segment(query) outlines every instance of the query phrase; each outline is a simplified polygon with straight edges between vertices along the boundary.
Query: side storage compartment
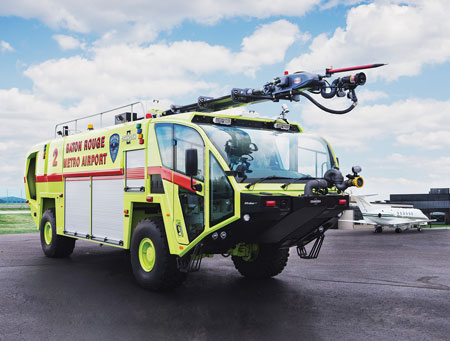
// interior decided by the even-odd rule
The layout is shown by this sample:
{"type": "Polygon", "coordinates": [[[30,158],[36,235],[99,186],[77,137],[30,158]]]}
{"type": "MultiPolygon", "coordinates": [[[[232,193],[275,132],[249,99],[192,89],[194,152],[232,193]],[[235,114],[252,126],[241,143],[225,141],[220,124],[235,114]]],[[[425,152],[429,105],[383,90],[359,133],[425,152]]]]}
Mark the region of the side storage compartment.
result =
{"type": "Polygon", "coordinates": [[[65,234],[77,236],[83,238],[88,238],[91,234],[90,230],[91,226],[90,212],[91,200],[91,182],[89,177],[79,177],[75,178],[65,178],[65,201],[64,205],[65,209],[65,220],[64,224],[65,228],[65,234]]]}
{"type": "Polygon", "coordinates": [[[101,241],[122,246],[123,244],[124,226],[123,209],[123,176],[106,176],[102,177],[92,177],[92,240],[101,241]]]}

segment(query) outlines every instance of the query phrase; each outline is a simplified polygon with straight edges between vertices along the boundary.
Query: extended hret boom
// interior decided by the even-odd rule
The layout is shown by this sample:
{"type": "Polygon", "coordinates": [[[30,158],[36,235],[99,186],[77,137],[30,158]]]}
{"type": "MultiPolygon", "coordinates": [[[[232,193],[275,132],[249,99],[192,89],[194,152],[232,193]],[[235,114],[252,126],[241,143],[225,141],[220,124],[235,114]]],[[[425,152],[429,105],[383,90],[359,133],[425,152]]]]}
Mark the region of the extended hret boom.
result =
{"type": "Polygon", "coordinates": [[[303,71],[287,74],[281,77],[275,77],[273,81],[266,83],[263,87],[258,89],[248,88],[233,88],[230,95],[223,96],[216,98],[200,96],[196,103],[180,106],[173,106],[163,114],[167,115],[193,111],[208,112],[212,112],[242,106],[253,103],[268,101],[277,102],[281,100],[299,101],[301,96],[305,97],[322,110],[334,114],[345,114],[352,110],[357,104],[357,99],[355,91],[356,87],[360,85],[364,85],[366,81],[366,75],[362,72],[356,74],[335,79],[330,85],[325,79],[335,73],[366,69],[379,67],[386,64],[368,64],[370,65],[359,66],[337,69],[326,69],[325,75],[314,74],[303,71]],[[305,92],[305,90],[315,94],[320,94],[324,98],[329,99],[335,96],[340,97],[346,96],[353,102],[348,108],[343,110],[336,110],[326,107],[318,102],[310,95],[305,92]]]}

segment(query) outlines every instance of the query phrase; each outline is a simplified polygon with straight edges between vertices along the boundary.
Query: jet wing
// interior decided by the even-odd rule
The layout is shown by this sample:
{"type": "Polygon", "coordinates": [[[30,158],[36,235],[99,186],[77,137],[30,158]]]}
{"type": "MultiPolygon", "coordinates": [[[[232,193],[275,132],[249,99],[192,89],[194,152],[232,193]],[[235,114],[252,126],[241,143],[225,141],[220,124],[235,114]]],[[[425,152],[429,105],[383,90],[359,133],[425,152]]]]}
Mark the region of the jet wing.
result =
{"type": "Polygon", "coordinates": [[[394,223],[387,222],[379,223],[375,223],[369,222],[365,220],[344,220],[342,219],[338,221],[345,222],[351,222],[360,224],[371,225],[375,226],[379,225],[391,227],[413,224],[426,223],[436,221],[436,219],[430,220],[404,220],[394,223]]]}
{"type": "Polygon", "coordinates": [[[421,224],[425,224],[436,220],[425,220],[427,219],[418,220],[402,219],[397,222],[393,223],[393,222],[383,224],[386,225],[391,226],[404,225],[421,224]]]}
{"type": "Polygon", "coordinates": [[[430,220],[418,220],[412,221],[409,223],[427,223],[437,221],[436,219],[432,219],[430,220]]]}
{"type": "Polygon", "coordinates": [[[375,225],[379,225],[381,224],[377,224],[365,221],[366,220],[345,220],[342,219],[338,221],[345,222],[350,222],[362,224],[368,225],[372,225],[377,226],[375,225]]]}

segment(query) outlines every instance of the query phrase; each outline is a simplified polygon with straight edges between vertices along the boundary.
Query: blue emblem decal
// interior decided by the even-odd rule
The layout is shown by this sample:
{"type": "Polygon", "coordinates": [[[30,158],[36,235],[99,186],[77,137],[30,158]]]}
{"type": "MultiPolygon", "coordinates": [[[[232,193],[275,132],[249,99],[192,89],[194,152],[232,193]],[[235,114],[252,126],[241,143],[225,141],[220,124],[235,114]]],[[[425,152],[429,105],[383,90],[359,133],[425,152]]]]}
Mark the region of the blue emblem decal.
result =
{"type": "Polygon", "coordinates": [[[109,141],[110,150],[110,154],[112,162],[114,163],[117,157],[118,152],[119,148],[120,138],[118,134],[112,134],[109,141]]]}

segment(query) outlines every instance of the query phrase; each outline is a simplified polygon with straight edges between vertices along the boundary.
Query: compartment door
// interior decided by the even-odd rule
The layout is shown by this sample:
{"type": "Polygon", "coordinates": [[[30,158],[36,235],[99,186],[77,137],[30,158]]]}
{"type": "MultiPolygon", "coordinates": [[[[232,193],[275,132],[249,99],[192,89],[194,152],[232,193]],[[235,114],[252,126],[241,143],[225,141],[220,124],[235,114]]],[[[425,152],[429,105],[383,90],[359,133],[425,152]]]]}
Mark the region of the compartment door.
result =
{"type": "Polygon", "coordinates": [[[123,176],[100,176],[92,178],[92,240],[101,241],[112,244],[123,245],[124,226],[123,215],[123,199],[124,181],[123,176]]]}
{"type": "Polygon", "coordinates": [[[64,197],[65,201],[64,207],[66,211],[64,215],[65,219],[64,226],[65,234],[73,235],[85,238],[89,237],[91,233],[90,205],[91,203],[91,181],[90,177],[78,177],[74,178],[65,178],[65,193],[64,197]]]}

